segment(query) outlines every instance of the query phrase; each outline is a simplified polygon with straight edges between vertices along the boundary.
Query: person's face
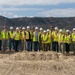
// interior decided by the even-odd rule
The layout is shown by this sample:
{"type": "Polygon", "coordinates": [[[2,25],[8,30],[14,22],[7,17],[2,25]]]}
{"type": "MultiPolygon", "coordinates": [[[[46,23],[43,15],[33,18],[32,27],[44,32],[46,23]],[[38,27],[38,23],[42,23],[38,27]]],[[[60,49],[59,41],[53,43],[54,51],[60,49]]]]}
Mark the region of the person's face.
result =
{"type": "Polygon", "coordinates": [[[40,32],[43,32],[43,30],[40,30],[40,32]]]}
{"type": "Polygon", "coordinates": [[[72,32],[75,33],[75,30],[72,32]]]}
{"type": "Polygon", "coordinates": [[[30,28],[27,28],[28,31],[30,31],[30,28]]]}
{"type": "Polygon", "coordinates": [[[38,29],[34,30],[37,32],[38,32],[38,29]]]}

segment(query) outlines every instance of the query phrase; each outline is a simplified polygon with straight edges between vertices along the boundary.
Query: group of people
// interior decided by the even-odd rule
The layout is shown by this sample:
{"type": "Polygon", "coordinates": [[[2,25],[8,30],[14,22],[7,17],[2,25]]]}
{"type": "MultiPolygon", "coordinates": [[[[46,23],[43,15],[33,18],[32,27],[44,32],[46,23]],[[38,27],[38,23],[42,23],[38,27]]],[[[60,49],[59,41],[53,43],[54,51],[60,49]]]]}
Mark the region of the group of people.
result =
{"type": "Polygon", "coordinates": [[[11,51],[11,50],[15,50],[15,52],[23,51],[25,50],[29,52],[32,51],[36,51],[34,52],[41,51],[53,51],[58,52],[65,53],[66,50],[66,54],[69,54],[70,50],[70,46],[72,43],[72,47],[75,55],[75,29],[74,27],[72,31],[66,30],[65,31],[62,29],[58,29],[58,27],[53,28],[51,25],[50,28],[51,29],[43,30],[43,28],[33,27],[27,26],[26,28],[24,27],[16,27],[16,29],[15,29],[12,27],[11,26],[9,31],[5,25],[4,28],[1,32],[0,30],[0,50],[4,52],[8,49],[7,48],[11,51]],[[65,51],[64,49],[65,46],[65,51]]]}

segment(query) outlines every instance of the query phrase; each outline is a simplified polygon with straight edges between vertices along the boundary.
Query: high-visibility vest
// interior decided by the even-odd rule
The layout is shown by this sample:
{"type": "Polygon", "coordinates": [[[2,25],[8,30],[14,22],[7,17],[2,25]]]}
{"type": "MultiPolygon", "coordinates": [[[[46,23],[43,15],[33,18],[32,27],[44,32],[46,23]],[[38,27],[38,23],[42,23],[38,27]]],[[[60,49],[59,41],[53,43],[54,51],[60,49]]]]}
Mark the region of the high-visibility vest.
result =
{"type": "Polygon", "coordinates": [[[72,42],[75,42],[75,34],[72,33],[72,42]]]}
{"type": "Polygon", "coordinates": [[[36,39],[36,32],[34,32],[33,35],[33,42],[37,42],[36,41],[39,42],[40,34],[38,31],[38,41],[36,39]]]}
{"type": "Polygon", "coordinates": [[[51,38],[51,34],[49,33],[47,33],[47,37],[48,37],[47,43],[51,43],[52,42],[51,38]]]}
{"type": "Polygon", "coordinates": [[[58,37],[58,42],[64,42],[64,34],[59,34],[58,37]]]}
{"type": "Polygon", "coordinates": [[[42,41],[42,39],[43,31],[42,33],[40,32],[39,31],[40,36],[39,40],[40,40],[41,43],[42,41]]]}
{"type": "Polygon", "coordinates": [[[2,40],[2,35],[0,31],[0,40],[2,40]]]}
{"type": "Polygon", "coordinates": [[[71,42],[71,36],[69,35],[66,36],[66,34],[64,38],[64,43],[66,43],[70,44],[71,42]]]}
{"type": "Polygon", "coordinates": [[[43,33],[42,38],[42,43],[47,43],[48,39],[47,33],[45,36],[43,33]]]}
{"type": "Polygon", "coordinates": [[[58,42],[58,33],[54,32],[53,31],[52,37],[53,35],[53,40],[54,42],[58,42]]]}
{"type": "Polygon", "coordinates": [[[25,37],[25,32],[23,30],[21,33],[22,35],[21,36],[22,38],[20,39],[24,39],[25,37]]]}
{"type": "Polygon", "coordinates": [[[14,30],[13,32],[9,31],[9,34],[10,38],[14,38],[14,30]]]}
{"type": "Polygon", "coordinates": [[[14,35],[14,40],[20,40],[20,33],[19,32],[15,32],[14,35]]]}
{"type": "MultiPolygon", "coordinates": [[[[27,30],[26,33],[26,39],[29,39],[29,34],[27,30]]],[[[30,39],[32,39],[32,33],[30,31],[30,39]]]]}
{"type": "Polygon", "coordinates": [[[8,31],[4,32],[6,31],[2,31],[1,33],[2,35],[2,39],[8,39],[9,35],[8,36],[8,31]]]}

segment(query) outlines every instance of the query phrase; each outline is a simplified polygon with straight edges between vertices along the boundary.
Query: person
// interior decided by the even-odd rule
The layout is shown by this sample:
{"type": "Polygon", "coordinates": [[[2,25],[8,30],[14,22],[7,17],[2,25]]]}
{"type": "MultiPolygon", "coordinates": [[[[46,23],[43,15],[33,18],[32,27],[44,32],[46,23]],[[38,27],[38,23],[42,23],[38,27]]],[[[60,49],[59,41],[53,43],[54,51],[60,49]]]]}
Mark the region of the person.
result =
{"type": "Polygon", "coordinates": [[[32,36],[30,29],[30,26],[27,26],[27,29],[25,34],[26,38],[26,51],[31,51],[31,48],[32,36]]]}
{"type": "Polygon", "coordinates": [[[51,41],[52,43],[51,38],[51,33],[49,29],[47,29],[47,34],[48,38],[47,43],[47,50],[49,50],[50,52],[51,48],[51,41]]]}
{"type": "Polygon", "coordinates": [[[52,50],[58,52],[58,27],[55,27],[55,30],[52,34],[52,40],[53,38],[52,46],[52,50]]]}
{"type": "Polygon", "coordinates": [[[15,52],[19,52],[19,48],[20,38],[20,34],[19,29],[20,28],[16,27],[16,30],[14,34],[14,38],[15,48],[15,52]]]}
{"type": "Polygon", "coordinates": [[[68,30],[66,30],[66,33],[64,39],[66,50],[66,55],[69,55],[70,50],[71,38],[70,31],[68,30]]]}
{"type": "Polygon", "coordinates": [[[63,30],[61,28],[59,31],[58,39],[59,51],[59,52],[64,53],[63,45],[64,41],[64,37],[63,30]]]}
{"type": "Polygon", "coordinates": [[[2,36],[2,49],[4,53],[7,49],[8,45],[9,34],[7,30],[7,28],[8,27],[4,26],[4,30],[1,32],[2,36]]]}
{"type": "Polygon", "coordinates": [[[39,50],[40,52],[43,48],[42,47],[42,38],[41,40],[43,33],[43,28],[40,28],[40,32],[38,33],[40,33],[39,42],[39,50]]]}
{"type": "Polygon", "coordinates": [[[0,51],[2,51],[2,39],[1,28],[0,31],[0,51]]]}
{"type": "Polygon", "coordinates": [[[25,27],[22,28],[21,37],[21,49],[22,51],[25,50],[25,27]]]}
{"type": "Polygon", "coordinates": [[[72,44],[74,53],[75,55],[75,28],[73,28],[72,39],[72,44]]]}
{"type": "Polygon", "coordinates": [[[47,43],[48,39],[47,32],[45,29],[43,32],[42,38],[43,50],[43,51],[47,51],[47,43]]]}
{"type": "Polygon", "coordinates": [[[39,48],[39,40],[40,34],[38,28],[39,27],[35,27],[35,32],[33,34],[33,39],[34,47],[34,51],[37,52],[39,48]]]}
{"type": "Polygon", "coordinates": [[[9,36],[9,48],[10,52],[12,48],[14,51],[14,32],[13,27],[10,27],[9,36]]]}

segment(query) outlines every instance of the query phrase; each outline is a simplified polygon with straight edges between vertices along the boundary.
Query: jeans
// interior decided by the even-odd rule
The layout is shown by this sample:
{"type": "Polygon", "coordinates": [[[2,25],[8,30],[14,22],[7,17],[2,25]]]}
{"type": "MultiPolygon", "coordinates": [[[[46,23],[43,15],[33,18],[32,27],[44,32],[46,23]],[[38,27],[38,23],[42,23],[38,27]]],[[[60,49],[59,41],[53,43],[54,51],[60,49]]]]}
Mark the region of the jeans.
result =
{"type": "Polygon", "coordinates": [[[27,51],[31,51],[31,41],[26,41],[26,49],[27,51]]]}
{"type": "Polygon", "coordinates": [[[58,53],[58,42],[52,42],[52,49],[53,51],[57,51],[58,53]]]}
{"type": "Polygon", "coordinates": [[[19,40],[15,40],[15,51],[18,52],[19,51],[18,48],[20,40],[19,42],[19,40]]]}
{"type": "Polygon", "coordinates": [[[38,51],[39,46],[39,42],[34,42],[34,51],[38,51]]]}
{"type": "Polygon", "coordinates": [[[10,39],[9,42],[9,48],[11,51],[11,47],[14,51],[14,40],[10,39]]]}

